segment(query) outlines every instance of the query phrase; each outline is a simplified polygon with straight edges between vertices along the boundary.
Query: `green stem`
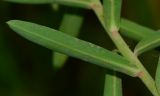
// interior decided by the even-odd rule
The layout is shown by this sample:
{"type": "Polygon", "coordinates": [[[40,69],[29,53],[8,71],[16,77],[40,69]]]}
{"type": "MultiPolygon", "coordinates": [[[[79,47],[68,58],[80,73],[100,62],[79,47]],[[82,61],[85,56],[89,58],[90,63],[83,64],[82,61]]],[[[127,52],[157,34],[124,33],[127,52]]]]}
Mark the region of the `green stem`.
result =
{"type": "MultiPolygon", "coordinates": [[[[59,30],[71,36],[76,37],[78,36],[79,32],[83,22],[83,18],[82,13],[84,13],[80,10],[76,9],[71,9],[73,10],[66,9],[61,23],[59,30]]],[[[54,52],[52,57],[54,58],[52,60],[55,70],[57,70],[63,67],[66,62],[68,58],[68,56],[57,52],[54,52]]]]}
{"type": "Polygon", "coordinates": [[[106,28],[104,21],[103,11],[103,7],[101,3],[100,2],[96,2],[96,4],[93,4],[92,8],[97,16],[102,25],[110,37],[113,41],[116,46],[124,57],[128,59],[131,63],[136,65],[141,71],[137,73],[137,75],[136,76],[140,78],[146,86],[151,92],[154,96],[160,96],[158,93],[157,88],[156,90],[155,82],[148,72],[144,67],[137,57],[135,55],[130,49],[121,36],[117,30],[114,31],[113,29],[111,32],[106,28]]]}

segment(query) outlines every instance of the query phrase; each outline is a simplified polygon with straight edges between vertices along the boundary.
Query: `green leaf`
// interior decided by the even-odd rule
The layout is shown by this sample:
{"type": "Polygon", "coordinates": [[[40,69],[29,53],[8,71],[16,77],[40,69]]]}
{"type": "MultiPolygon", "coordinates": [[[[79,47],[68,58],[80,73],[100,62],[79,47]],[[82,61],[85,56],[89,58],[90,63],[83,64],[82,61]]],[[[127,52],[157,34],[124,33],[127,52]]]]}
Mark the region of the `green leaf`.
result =
{"type": "Polygon", "coordinates": [[[118,30],[120,25],[120,21],[121,7],[122,0],[103,0],[104,12],[105,23],[108,30],[112,32],[113,31],[117,31],[118,30]]]}
{"type": "MultiPolygon", "coordinates": [[[[75,13],[75,14],[73,13],[78,11],[76,10],[72,10],[72,13],[68,12],[68,11],[67,9],[67,13],[64,14],[61,25],[60,24],[60,28],[59,30],[69,35],[76,37],[78,36],[79,32],[81,26],[83,21],[83,17],[80,15],[75,13]]],[[[63,67],[63,66],[66,61],[68,57],[68,56],[65,55],[60,53],[55,52],[54,54],[53,52],[53,64],[55,69],[59,69],[59,68],[63,67]]]]}
{"type": "Polygon", "coordinates": [[[105,75],[104,93],[104,95],[102,96],[122,96],[122,81],[120,77],[119,77],[115,71],[112,71],[108,73],[105,75]]]}
{"type": "Polygon", "coordinates": [[[151,35],[156,33],[156,31],[148,28],[140,25],[138,24],[125,19],[123,19],[121,20],[120,29],[121,33],[126,36],[138,41],[142,39],[143,38],[145,38],[151,35]]]}
{"type": "Polygon", "coordinates": [[[156,34],[150,35],[150,36],[143,39],[136,45],[134,52],[136,55],[139,55],[145,52],[153,49],[159,46],[160,46],[160,34],[158,33],[156,34]]]}
{"type": "Polygon", "coordinates": [[[157,88],[159,93],[160,93],[160,56],[159,58],[157,67],[155,79],[156,85],[157,88]]]}
{"type": "Polygon", "coordinates": [[[54,1],[52,0],[4,0],[7,1],[17,3],[31,4],[43,4],[52,3],[54,1]]]}
{"type": "Polygon", "coordinates": [[[12,29],[19,34],[27,39],[40,45],[55,51],[74,57],[84,60],[102,67],[111,69],[117,71],[122,72],[131,76],[136,76],[136,75],[139,71],[139,70],[134,64],[130,64],[130,62],[123,57],[98,46],[93,44],[73,37],[65,34],[61,32],[44,26],[36,24],[23,21],[16,20],[12,20],[8,22],[7,22],[11,29],[12,29]]]}
{"type": "Polygon", "coordinates": [[[90,2],[91,4],[90,0],[4,0],[7,1],[16,3],[29,4],[48,4],[55,3],[64,5],[77,7],[86,8],[90,8],[90,2]]]}

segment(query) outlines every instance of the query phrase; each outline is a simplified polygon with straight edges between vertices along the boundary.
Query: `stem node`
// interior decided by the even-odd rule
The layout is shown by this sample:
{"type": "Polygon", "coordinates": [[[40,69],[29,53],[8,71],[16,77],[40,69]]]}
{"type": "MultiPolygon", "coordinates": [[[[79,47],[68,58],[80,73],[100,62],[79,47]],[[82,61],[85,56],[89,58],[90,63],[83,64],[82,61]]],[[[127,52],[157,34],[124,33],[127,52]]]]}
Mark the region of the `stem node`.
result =
{"type": "Polygon", "coordinates": [[[136,77],[139,77],[140,78],[144,76],[144,72],[142,71],[141,71],[137,73],[136,77]]]}

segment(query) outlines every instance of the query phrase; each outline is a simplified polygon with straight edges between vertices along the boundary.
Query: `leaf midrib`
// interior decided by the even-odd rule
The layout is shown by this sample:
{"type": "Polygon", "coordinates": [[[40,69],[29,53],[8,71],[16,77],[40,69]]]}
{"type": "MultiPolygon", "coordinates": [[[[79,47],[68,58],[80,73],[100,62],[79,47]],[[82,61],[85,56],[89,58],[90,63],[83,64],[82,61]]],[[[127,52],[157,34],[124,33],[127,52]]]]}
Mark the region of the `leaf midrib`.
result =
{"type": "MultiPolygon", "coordinates": [[[[145,48],[147,48],[147,47],[156,43],[159,41],[160,43],[160,38],[158,39],[151,42],[153,43],[149,43],[142,46],[137,49],[136,47],[137,50],[135,50],[136,53],[145,48]]],[[[142,40],[142,42],[143,42],[143,41],[142,40]]],[[[140,46],[140,45],[139,44],[139,46],[140,46]]],[[[137,45],[137,47],[138,47],[138,46],[137,45]]]]}
{"type": "MultiPolygon", "coordinates": [[[[106,64],[109,63],[109,64],[120,65],[118,63],[111,60],[106,61],[105,59],[97,57],[97,56],[90,55],[85,52],[78,50],[77,50],[74,48],[69,47],[64,45],[65,44],[60,43],[56,43],[55,41],[48,39],[46,37],[36,34],[32,32],[29,32],[29,31],[22,28],[18,26],[14,25],[11,26],[14,26],[20,29],[21,30],[23,30],[29,33],[30,34],[32,34],[38,37],[43,38],[43,39],[57,44],[64,47],[75,51],[85,55],[89,57],[95,58],[100,60],[104,62],[106,62],[106,64]]],[[[119,66],[117,67],[123,68],[127,69],[125,68],[130,68],[132,67],[124,66],[126,67],[122,66],[124,67],[119,66]]],[[[18,33],[19,33],[19,32],[18,31],[18,33]]],[[[22,32],[22,34],[23,34],[23,33],[22,32]]],[[[124,58],[124,60],[125,60],[125,59],[124,58]]]]}

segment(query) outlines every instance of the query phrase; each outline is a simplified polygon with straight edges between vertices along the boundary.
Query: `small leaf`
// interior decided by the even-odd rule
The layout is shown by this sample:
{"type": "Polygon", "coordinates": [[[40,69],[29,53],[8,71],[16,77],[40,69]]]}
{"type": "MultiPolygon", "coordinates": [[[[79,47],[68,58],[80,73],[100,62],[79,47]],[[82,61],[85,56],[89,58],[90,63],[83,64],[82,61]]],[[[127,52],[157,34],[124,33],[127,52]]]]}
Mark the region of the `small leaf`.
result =
{"type": "Polygon", "coordinates": [[[103,0],[104,10],[105,23],[107,27],[108,30],[111,31],[117,31],[118,30],[120,25],[120,21],[121,7],[122,0],[103,0]]]}
{"type": "Polygon", "coordinates": [[[157,33],[157,34],[150,35],[150,36],[143,39],[136,45],[134,52],[136,55],[139,55],[145,52],[153,49],[159,46],[160,46],[160,34],[157,33]]]}
{"type": "MultiPolygon", "coordinates": [[[[69,10],[67,10],[67,11],[64,15],[62,21],[61,26],[60,24],[60,28],[59,30],[69,35],[76,37],[78,36],[80,29],[81,26],[83,21],[83,17],[82,16],[78,14],[75,14],[73,13],[78,11],[76,10],[71,10],[72,12],[72,14],[69,12],[68,11],[71,11],[69,10]]],[[[54,52],[53,55],[53,65],[55,69],[61,69],[59,68],[63,67],[64,64],[68,58],[69,57],[65,55],[57,52],[54,52]]]]}
{"type": "Polygon", "coordinates": [[[71,36],[65,34],[56,30],[40,25],[28,22],[16,20],[12,20],[8,22],[7,22],[11,29],[12,29],[19,34],[27,39],[40,45],[55,51],[74,57],[84,60],[102,67],[107,68],[121,72],[122,72],[131,76],[136,76],[136,75],[139,71],[139,70],[134,64],[130,64],[130,62],[126,59],[123,57],[105,49],[98,46],[82,40],[80,40],[71,36]]]}
{"type": "Polygon", "coordinates": [[[4,0],[7,1],[16,3],[29,4],[48,4],[55,3],[64,5],[77,7],[86,8],[90,8],[90,2],[91,4],[90,0],[4,0]]]}
{"type": "Polygon", "coordinates": [[[125,19],[123,19],[121,20],[120,29],[121,33],[126,36],[138,41],[151,35],[156,33],[156,31],[148,28],[144,26],[138,24],[125,19]]]}
{"type": "Polygon", "coordinates": [[[160,56],[159,58],[157,67],[155,80],[157,89],[158,89],[159,94],[160,92],[160,56]]]}
{"type": "Polygon", "coordinates": [[[105,76],[104,92],[104,95],[102,96],[122,96],[122,81],[120,77],[119,77],[115,71],[114,71],[107,73],[105,76]]]}

